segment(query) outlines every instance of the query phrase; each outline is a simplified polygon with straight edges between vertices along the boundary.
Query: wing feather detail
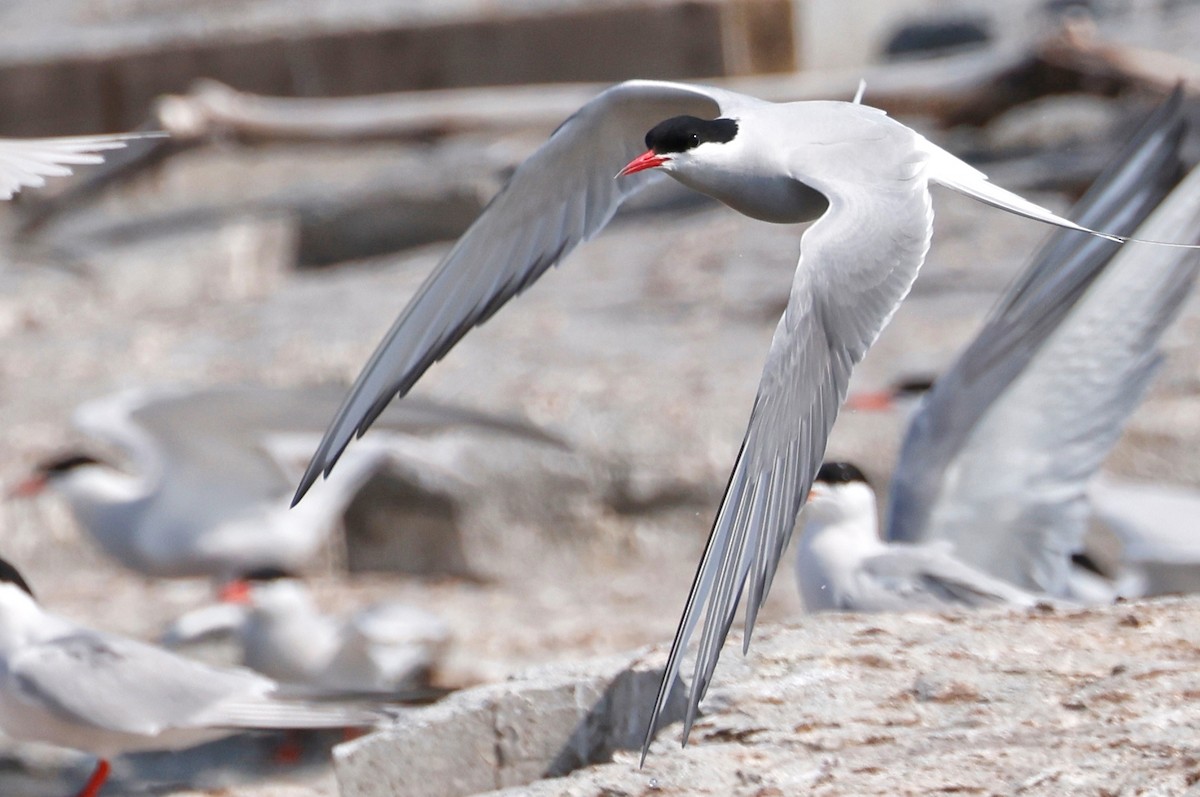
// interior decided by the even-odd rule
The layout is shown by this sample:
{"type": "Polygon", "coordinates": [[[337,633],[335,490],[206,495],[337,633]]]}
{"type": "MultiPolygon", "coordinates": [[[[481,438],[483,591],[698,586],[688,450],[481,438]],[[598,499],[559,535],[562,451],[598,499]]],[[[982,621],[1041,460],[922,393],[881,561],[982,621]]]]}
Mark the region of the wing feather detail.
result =
{"type": "Polygon", "coordinates": [[[834,419],[847,390],[851,369],[863,356],[909,290],[928,248],[932,227],[932,209],[920,153],[878,167],[880,185],[812,183],[831,201],[828,211],[801,237],[801,255],[788,305],[773,337],[746,433],[675,636],[646,735],[643,761],[676,681],[689,640],[703,615],[704,621],[685,715],[684,740],[690,731],[744,592],[749,586],[743,646],[747,645],[756,619],[819,466],[834,419]]]}

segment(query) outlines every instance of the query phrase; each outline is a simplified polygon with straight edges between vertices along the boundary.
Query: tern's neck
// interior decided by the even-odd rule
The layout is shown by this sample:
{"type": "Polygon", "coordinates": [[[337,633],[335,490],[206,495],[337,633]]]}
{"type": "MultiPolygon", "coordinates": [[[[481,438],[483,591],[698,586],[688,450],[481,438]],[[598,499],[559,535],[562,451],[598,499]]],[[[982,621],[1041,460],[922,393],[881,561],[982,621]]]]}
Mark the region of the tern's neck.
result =
{"type": "Polygon", "coordinates": [[[242,630],[243,663],[275,679],[288,682],[310,682],[318,676],[336,652],[339,631],[331,621],[320,614],[307,592],[301,588],[284,592],[288,584],[269,584],[270,595],[268,600],[252,609],[242,630]]]}
{"type": "Polygon", "coordinates": [[[12,584],[2,584],[0,588],[0,656],[5,656],[22,646],[36,640],[54,637],[64,633],[68,627],[65,621],[43,612],[33,598],[12,584]]]}
{"type": "Polygon", "coordinates": [[[880,552],[886,545],[879,539],[874,493],[866,485],[852,484],[837,487],[838,495],[824,498],[804,509],[804,523],[795,564],[803,602],[810,611],[834,609],[840,606],[840,596],[853,572],[864,558],[880,552]]]}

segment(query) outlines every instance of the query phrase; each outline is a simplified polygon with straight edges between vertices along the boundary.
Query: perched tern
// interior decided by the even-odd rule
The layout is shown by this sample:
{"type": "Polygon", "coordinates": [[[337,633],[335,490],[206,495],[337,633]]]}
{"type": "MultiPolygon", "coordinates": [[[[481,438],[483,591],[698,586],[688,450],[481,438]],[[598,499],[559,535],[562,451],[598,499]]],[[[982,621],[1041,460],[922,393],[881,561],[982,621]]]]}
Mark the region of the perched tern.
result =
{"type": "Polygon", "coordinates": [[[342,389],[328,387],[291,389],[243,388],[129,390],[87,402],[76,410],[73,423],[88,435],[118,448],[130,461],[129,473],[91,454],[74,453],[51,460],[12,492],[30,496],[48,485],[62,492],[79,522],[105,552],[132,569],[155,577],[207,576],[226,578],[264,566],[295,570],[310,562],[366,479],[394,457],[397,445],[415,438],[465,428],[542,440],[551,438],[530,425],[418,400],[397,406],[383,421],[395,438],[383,438],[353,454],[337,477],[322,484],[305,506],[289,511],[291,488],[300,464],[287,468],[299,450],[306,457],[329,412],[336,408],[342,389]]]}
{"type": "Polygon", "coordinates": [[[337,692],[370,693],[395,693],[420,686],[449,642],[449,629],[443,621],[427,612],[402,603],[377,603],[340,619],[321,613],[303,581],[283,571],[270,569],[250,573],[223,588],[224,604],[199,608],[178,619],[164,636],[175,646],[219,634],[231,634],[241,651],[242,664],[281,682],[337,692]]]}
{"type": "Polygon", "coordinates": [[[949,544],[914,545],[883,542],[879,535],[875,493],[860,469],[850,463],[830,462],[820,467],[801,517],[802,529],[796,560],[796,573],[802,599],[808,611],[880,612],[1008,605],[1029,607],[1037,603],[1037,597],[955,558],[949,544]]]}
{"type": "Polygon", "coordinates": [[[15,740],[41,742],[87,752],[99,758],[96,770],[78,797],[95,797],[108,775],[108,758],[126,752],[182,749],[247,729],[297,729],[371,726],[386,718],[382,713],[360,708],[290,701],[277,696],[278,684],[264,676],[239,668],[220,668],[194,661],[149,644],[94,630],[42,610],[20,573],[9,563],[0,559],[0,730],[15,740]]]}
{"type": "MultiPolygon", "coordinates": [[[[958,558],[1022,588],[1061,597],[1074,598],[1072,557],[1082,549],[1089,516],[1089,485],[1162,363],[1157,343],[1190,291],[1200,263],[1193,252],[1132,243],[1115,251],[1104,241],[1080,240],[1066,232],[1017,280],[975,340],[926,397],[907,431],[893,478],[885,535],[888,540],[909,542],[950,541],[958,558]]],[[[1180,168],[1177,149],[1182,127],[1177,96],[1147,122],[1130,155],[1082,204],[1081,221],[1118,229],[1136,224],[1175,180],[1180,168]]],[[[1141,237],[1197,237],[1200,226],[1200,170],[1193,170],[1136,230],[1141,237]]]]}
{"type": "Polygon", "coordinates": [[[789,302],[771,342],[748,428],[677,631],[647,734],[647,748],[678,672],[685,647],[704,611],[705,620],[685,724],[686,738],[736,609],[748,585],[745,645],[819,464],[850,374],[907,293],[929,247],[933,216],[929,185],[934,182],[1019,215],[1074,229],[1080,226],[989,182],[986,176],[877,109],[853,102],[812,101],[777,104],[722,89],[678,83],[635,80],[609,88],[576,112],[523,164],[412,297],[363,370],[333,420],[298,487],[295,502],[334,465],[353,437],[361,436],[394,397],[405,395],[430,365],[579,244],[599,233],[626,198],[662,173],[753,218],[778,223],[816,222],[803,233],[789,302]]]}

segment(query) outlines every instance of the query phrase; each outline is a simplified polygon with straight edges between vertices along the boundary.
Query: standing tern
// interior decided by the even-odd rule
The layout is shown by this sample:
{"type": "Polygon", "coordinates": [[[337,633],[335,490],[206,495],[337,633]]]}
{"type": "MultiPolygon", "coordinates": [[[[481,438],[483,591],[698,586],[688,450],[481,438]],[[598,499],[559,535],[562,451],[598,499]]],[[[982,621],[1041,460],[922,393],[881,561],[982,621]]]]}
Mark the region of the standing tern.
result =
{"type": "Polygon", "coordinates": [[[292,483],[300,466],[288,467],[297,450],[307,454],[327,416],[337,405],[342,389],[326,386],[305,388],[130,389],[84,403],[74,412],[74,424],[90,436],[114,446],[130,458],[130,473],[89,453],[70,453],[42,464],[37,473],[12,490],[18,495],[33,495],[48,486],[62,491],[78,521],[105,552],[129,568],[148,575],[168,577],[201,576],[228,578],[260,567],[301,568],[315,557],[341,514],[367,480],[415,438],[463,428],[553,442],[553,438],[527,424],[424,401],[406,402],[387,414],[383,425],[391,432],[349,457],[344,471],[322,485],[299,511],[288,509],[292,483]]]}
{"type": "Polygon", "coordinates": [[[249,573],[222,589],[223,604],[201,607],[179,618],[163,636],[176,646],[218,635],[231,635],[240,649],[242,664],[280,682],[339,692],[394,694],[421,686],[449,644],[450,630],[440,618],[410,605],[396,602],[372,604],[340,619],[321,613],[303,581],[281,570],[269,568],[249,573]]]}
{"type": "Polygon", "coordinates": [[[683,613],[647,733],[647,749],[701,612],[706,615],[685,724],[685,740],[748,581],[745,645],[820,461],[850,374],[907,293],[929,249],[933,215],[929,184],[937,183],[1010,212],[1071,229],[1084,228],[989,182],[986,176],[877,109],[853,102],[812,101],[777,104],[718,88],[637,79],[607,89],[565,121],[539,150],[527,159],[416,292],[367,363],[331,423],[296,491],[295,502],[333,466],[354,436],[361,436],[394,397],[405,395],[425,371],[462,338],[608,222],[623,200],[663,173],[753,218],[778,223],[816,222],[804,232],[789,302],[771,343],[745,437],[683,613]]]}
{"type": "MultiPolygon", "coordinates": [[[[1114,252],[1105,241],[1057,240],[1014,284],[976,339],[927,395],[906,433],[892,483],[886,539],[910,542],[949,540],[961,559],[1023,588],[1071,598],[1074,578],[1071,557],[1082,549],[1089,515],[1089,485],[1163,361],[1157,344],[1186,299],[1200,266],[1193,252],[1132,243],[1114,252]]],[[[1119,228],[1138,223],[1180,172],[1177,150],[1183,127],[1176,96],[1146,124],[1133,153],[1082,209],[1081,221],[1119,228]]],[[[1193,170],[1136,230],[1140,237],[1196,237],[1200,224],[1200,170],[1193,170]]]]}
{"type": "Polygon", "coordinates": [[[796,559],[796,573],[801,597],[808,611],[884,612],[1007,605],[1027,607],[1036,604],[1037,597],[955,558],[949,544],[919,545],[883,542],[879,535],[875,494],[862,471],[850,463],[830,462],[820,467],[801,517],[803,526],[796,559]]]}
{"type": "Polygon", "coordinates": [[[381,712],[333,704],[316,704],[282,699],[274,681],[248,670],[210,666],[139,641],[90,629],[41,609],[19,571],[0,558],[0,730],[16,740],[41,742],[91,753],[100,761],[79,797],[95,797],[108,776],[110,757],[126,752],[182,749],[249,729],[296,729],[374,726],[386,717],[381,712]]]}

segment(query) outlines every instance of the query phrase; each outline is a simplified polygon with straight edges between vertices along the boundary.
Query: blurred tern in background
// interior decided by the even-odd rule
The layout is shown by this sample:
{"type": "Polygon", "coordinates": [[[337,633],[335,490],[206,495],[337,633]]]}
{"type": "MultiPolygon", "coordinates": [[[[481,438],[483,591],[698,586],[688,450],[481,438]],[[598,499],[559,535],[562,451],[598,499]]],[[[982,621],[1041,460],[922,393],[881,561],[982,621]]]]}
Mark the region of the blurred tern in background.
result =
{"type": "Polygon", "coordinates": [[[834,462],[822,464],[801,517],[802,528],[796,560],[796,571],[801,597],[808,611],[885,612],[919,610],[928,611],[959,607],[1013,606],[1028,607],[1038,602],[1035,596],[954,558],[950,543],[921,545],[884,542],[879,535],[875,493],[861,471],[853,464],[834,462]]]}
{"type": "Polygon", "coordinates": [[[347,506],[369,477],[399,454],[406,453],[413,439],[465,428],[561,444],[531,425],[423,401],[406,402],[384,416],[383,425],[392,435],[380,435],[347,459],[347,467],[321,486],[303,507],[288,511],[293,480],[343,390],[330,385],[313,389],[230,388],[199,390],[130,390],[87,402],[78,408],[72,420],[81,431],[115,447],[128,457],[132,472],[125,472],[91,454],[71,454],[43,464],[39,472],[11,491],[18,495],[32,495],[49,486],[62,491],[78,521],[105,552],[130,568],[150,576],[230,578],[263,566],[294,570],[313,560],[347,506]]]}
{"type": "MultiPolygon", "coordinates": [[[[1192,251],[1131,243],[1118,249],[1106,242],[1062,232],[1003,298],[982,331],[926,397],[909,426],[891,484],[886,539],[907,542],[950,541],[956,557],[1024,589],[1077,600],[1111,599],[1116,593],[1095,595],[1093,583],[1081,584],[1071,559],[1082,550],[1089,515],[1088,484],[1117,440],[1125,421],[1143,398],[1162,360],[1157,343],[1190,292],[1200,261],[1192,251]]],[[[1120,229],[1137,222],[1177,178],[1180,168],[1177,151],[1183,127],[1177,94],[1146,123],[1130,154],[1079,205],[1080,222],[1120,229]]],[[[1195,170],[1136,228],[1139,238],[1195,239],[1200,231],[1200,170],[1195,170]]]]}
{"type": "Polygon", "coordinates": [[[1119,480],[1101,473],[1088,484],[1088,500],[1092,515],[1120,543],[1120,565],[1137,585],[1137,592],[1120,594],[1125,597],[1200,592],[1200,491],[1180,486],[1119,480]]]}
{"type": "Polygon", "coordinates": [[[278,684],[246,669],[213,667],[148,644],[90,629],[42,610],[22,576],[12,565],[0,558],[0,730],[15,740],[41,742],[87,752],[100,758],[94,773],[77,797],[96,797],[109,773],[108,758],[121,753],[148,750],[177,750],[227,736],[244,729],[310,729],[372,726],[386,718],[383,713],[361,708],[285,700],[277,695],[278,684]]]}
{"type": "Polygon", "coordinates": [[[394,397],[405,395],[425,371],[463,336],[608,223],[624,199],[663,173],[753,218],[774,223],[817,222],[804,232],[789,301],[769,349],[747,431],[676,634],[647,735],[647,748],[680,667],[682,656],[702,612],[706,614],[685,723],[685,740],[739,603],[748,586],[745,645],[819,464],[851,372],[908,292],[929,247],[933,218],[929,184],[936,183],[1011,212],[1075,230],[1079,226],[987,181],[986,176],[880,111],[854,102],[813,101],[776,104],[717,88],[656,81],[629,81],[606,90],[565,121],[539,150],[529,157],[413,296],[365,367],[332,422],[296,492],[297,502],[323,473],[327,476],[353,437],[361,436],[394,397]]]}
{"type": "Polygon", "coordinates": [[[430,613],[402,603],[377,603],[341,619],[321,614],[304,582],[282,571],[270,569],[250,573],[223,588],[223,603],[194,610],[179,618],[163,636],[163,643],[175,647],[222,635],[232,635],[241,651],[243,664],[280,682],[309,686],[325,691],[392,694],[422,687],[450,641],[448,625],[430,613]]]}

